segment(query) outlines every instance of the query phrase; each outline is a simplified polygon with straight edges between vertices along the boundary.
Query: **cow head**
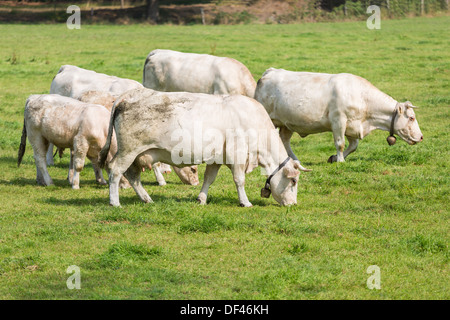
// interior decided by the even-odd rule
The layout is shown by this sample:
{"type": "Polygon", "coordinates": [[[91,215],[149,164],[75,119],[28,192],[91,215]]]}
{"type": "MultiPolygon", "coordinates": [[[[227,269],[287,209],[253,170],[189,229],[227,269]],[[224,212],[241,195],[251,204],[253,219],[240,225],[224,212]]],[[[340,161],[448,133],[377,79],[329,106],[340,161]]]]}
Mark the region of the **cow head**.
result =
{"type": "Polygon", "coordinates": [[[413,145],[423,140],[423,136],[418,124],[413,108],[415,108],[411,102],[407,101],[403,103],[398,103],[397,108],[397,115],[393,123],[393,129],[394,133],[398,135],[402,139],[408,143],[408,144],[413,145]]]}
{"type": "Polygon", "coordinates": [[[272,194],[274,199],[282,206],[289,205],[295,205],[297,202],[297,193],[299,173],[300,173],[298,169],[300,169],[297,163],[290,159],[283,168],[276,173],[270,180],[270,190],[272,194]]]}
{"type": "Polygon", "coordinates": [[[195,164],[194,166],[189,166],[181,168],[173,167],[175,172],[183,183],[189,185],[198,185],[199,183],[198,172],[198,168],[195,164]]]}

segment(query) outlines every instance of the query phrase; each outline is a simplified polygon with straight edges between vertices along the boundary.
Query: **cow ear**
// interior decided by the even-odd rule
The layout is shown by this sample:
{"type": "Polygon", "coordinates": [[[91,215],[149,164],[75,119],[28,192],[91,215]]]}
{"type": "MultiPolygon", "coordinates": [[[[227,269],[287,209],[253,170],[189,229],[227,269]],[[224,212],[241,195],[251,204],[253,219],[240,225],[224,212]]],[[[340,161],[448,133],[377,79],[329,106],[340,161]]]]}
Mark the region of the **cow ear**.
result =
{"type": "Polygon", "coordinates": [[[290,179],[296,177],[300,172],[298,170],[290,168],[285,167],[283,170],[283,174],[288,178],[290,179]]]}
{"type": "Polygon", "coordinates": [[[404,104],[398,104],[398,109],[397,109],[399,114],[403,114],[403,113],[405,109],[404,104]]]}

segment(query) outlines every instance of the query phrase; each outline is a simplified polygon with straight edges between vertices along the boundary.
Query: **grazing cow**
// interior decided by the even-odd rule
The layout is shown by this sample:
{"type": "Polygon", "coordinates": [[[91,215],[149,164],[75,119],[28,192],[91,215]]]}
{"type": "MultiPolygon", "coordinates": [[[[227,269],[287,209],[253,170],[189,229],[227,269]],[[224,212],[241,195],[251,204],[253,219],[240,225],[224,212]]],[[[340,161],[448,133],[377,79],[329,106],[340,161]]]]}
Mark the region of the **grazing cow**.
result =
{"type": "MultiPolygon", "coordinates": [[[[74,98],[84,102],[98,104],[105,106],[109,110],[111,110],[113,103],[118,96],[126,91],[131,89],[142,88],[142,84],[134,80],[120,78],[104,74],[70,65],[63,65],[54,78],[51,85],[50,93],[59,94],[65,96],[74,98]]],[[[191,185],[198,185],[198,180],[197,167],[192,168],[174,169],[182,182],[191,185]]],[[[170,166],[163,164],[159,164],[153,167],[154,173],[157,180],[158,184],[162,186],[166,184],[165,180],[162,174],[171,172],[170,166]]],[[[50,143],[47,155],[47,165],[53,165],[53,145],[50,143]]],[[[69,179],[71,174],[69,171],[69,179]]],[[[149,167],[144,165],[142,167],[149,167]]]]}
{"type": "MultiPolygon", "coordinates": [[[[57,94],[92,103],[93,99],[103,99],[105,104],[99,103],[106,106],[110,110],[112,106],[109,100],[115,98],[124,92],[128,90],[142,87],[142,84],[134,80],[120,78],[77,67],[72,65],[62,65],[51,84],[50,94],[57,94]],[[99,92],[111,94],[111,96],[99,96],[99,92]],[[88,91],[94,92],[92,97],[88,91]]],[[[47,155],[47,165],[53,165],[53,145],[50,143],[47,155]]]]}
{"type": "Polygon", "coordinates": [[[329,74],[302,72],[295,72],[271,68],[266,71],[258,82],[254,98],[263,105],[275,125],[280,128],[280,136],[290,157],[298,161],[290,146],[290,140],[293,132],[297,132],[302,138],[310,134],[329,131],[333,133],[337,154],[330,157],[327,162],[343,162],[345,158],[357,148],[359,140],[363,138],[373,130],[378,129],[389,131],[388,143],[392,145],[395,141],[394,133],[408,143],[412,145],[422,141],[423,137],[413,110],[414,106],[409,101],[402,103],[398,102],[375,87],[365,79],[351,74],[329,74]],[[349,146],[345,149],[345,136],[349,140],[349,146]]]}
{"type": "Polygon", "coordinates": [[[158,49],[150,52],[145,62],[143,73],[143,85],[148,88],[160,91],[172,92],[181,91],[198,93],[221,94],[238,94],[253,97],[256,86],[256,82],[248,69],[241,63],[234,59],[226,57],[220,57],[204,54],[185,53],[169,50],[164,50],[158,49]]]}
{"type": "MultiPolygon", "coordinates": [[[[32,95],[27,99],[24,114],[24,125],[18,157],[18,166],[21,162],[25,151],[27,135],[33,149],[37,172],[37,180],[38,184],[46,186],[53,184],[52,180],[48,174],[45,156],[50,142],[59,148],[70,148],[72,153],[70,167],[74,170],[70,181],[73,189],[79,189],[79,174],[84,167],[85,157],[90,159],[94,168],[98,175],[97,181],[102,184],[107,184],[103,178],[101,170],[97,165],[99,152],[104,145],[107,137],[110,112],[104,106],[84,103],[74,99],[54,94],[32,95]]],[[[110,152],[107,156],[108,162],[117,150],[115,140],[113,136],[110,152]]]]}
{"type": "Polygon", "coordinates": [[[57,74],[54,78],[51,84],[50,93],[53,93],[78,99],[87,91],[94,91],[105,92],[117,97],[124,92],[133,89],[142,88],[142,84],[134,80],[121,78],[104,74],[70,65],[62,65],[57,74]]]}
{"type": "MultiPolygon", "coordinates": [[[[105,92],[91,91],[86,91],[80,96],[79,100],[83,102],[98,104],[105,106],[110,111],[117,97],[115,97],[110,94],[105,92]]],[[[153,169],[156,179],[159,185],[162,186],[166,185],[166,182],[162,174],[163,173],[170,173],[171,169],[169,165],[162,163],[156,163],[152,166],[149,162],[146,162],[146,157],[144,156],[140,158],[140,165],[143,169],[147,168],[151,170],[153,169]]],[[[180,168],[174,167],[174,170],[177,175],[184,184],[193,185],[198,185],[199,183],[197,170],[197,166],[188,167],[180,168]]],[[[71,174],[69,171],[69,175],[71,174]]]]}
{"type": "Polygon", "coordinates": [[[208,188],[215,179],[221,164],[225,164],[231,169],[238,193],[240,205],[247,207],[252,206],[247,197],[244,189],[245,175],[260,164],[267,173],[272,173],[267,180],[263,196],[268,197],[271,188],[275,200],[282,205],[291,205],[297,203],[297,182],[299,173],[298,169],[304,169],[289,158],[277,133],[274,141],[265,145],[259,141],[263,135],[269,135],[276,130],[263,107],[256,100],[240,95],[212,95],[197,93],[176,92],[172,93],[160,92],[149,89],[135,89],[120,96],[113,107],[107,141],[100,154],[100,165],[104,166],[110,147],[111,136],[114,128],[116,134],[118,151],[109,165],[110,171],[110,205],[119,206],[118,183],[122,173],[127,178],[141,200],[148,203],[153,201],[140,183],[140,171],[135,160],[137,156],[146,155],[151,163],[161,161],[169,164],[185,166],[195,163],[207,163],[203,185],[198,200],[201,204],[206,204],[208,188]],[[259,133],[253,136],[258,140],[257,146],[249,140],[248,145],[227,138],[236,132],[259,133]],[[205,143],[211,139],[215,140],[213,144],[205,143]],[[221,140],[226,134],[227,140],[221,140]]]}

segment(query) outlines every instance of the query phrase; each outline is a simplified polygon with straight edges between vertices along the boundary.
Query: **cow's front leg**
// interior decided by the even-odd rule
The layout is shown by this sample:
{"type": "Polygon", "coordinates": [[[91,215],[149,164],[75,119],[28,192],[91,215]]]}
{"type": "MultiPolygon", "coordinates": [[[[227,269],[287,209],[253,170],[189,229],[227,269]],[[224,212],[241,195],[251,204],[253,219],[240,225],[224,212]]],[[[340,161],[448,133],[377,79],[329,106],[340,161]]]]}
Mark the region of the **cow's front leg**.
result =
{"type": "Polygon", "coordinates": [[[141,200],[146,203],[149,203],[153,202],[151,198],[148,194],[143,187],[140,179],[141,173],[142,171],[140,166],[134,162],[124,173],[124,175],[127,179],[141,200]]]}
{"type": "Polygon", "coordinates": [[[209,186],[213,183],[217,175],[219,169],[221,165],[217,164],[213,163],[215,164],[210,164],[206,166],[204,177],[204,180],[201,191],[197,199],[197,200],[200,204],[205,205],[206,203],[209,186]]]}
{"type": "Polygon", "coordinates": [[[252,205],[249,201],[246,194],[245,189],[245,169],[243,165],[231,165],[230,168],[232,172],[234,181],[236,186],[240,205],[242,207],[252,207],[252,205]]]}
{"type": "Polygon", "coordinates": [[[342,120],[337,123],[332,124],[332,129],[334,140],[335,145],[337,152],[337,154],[329,157],[328,161],[329,163],[338,162],[344,162],[345,160],[344,156],[345,142],[345,121],[342,120]]]}
{"type": "Polygon", "coordinates": [[[47,166],[51,166],[54,165],[53,152],[53,145],[54,144],[50,143],[47,150],[46,155],[46,162],[47,166]]]}

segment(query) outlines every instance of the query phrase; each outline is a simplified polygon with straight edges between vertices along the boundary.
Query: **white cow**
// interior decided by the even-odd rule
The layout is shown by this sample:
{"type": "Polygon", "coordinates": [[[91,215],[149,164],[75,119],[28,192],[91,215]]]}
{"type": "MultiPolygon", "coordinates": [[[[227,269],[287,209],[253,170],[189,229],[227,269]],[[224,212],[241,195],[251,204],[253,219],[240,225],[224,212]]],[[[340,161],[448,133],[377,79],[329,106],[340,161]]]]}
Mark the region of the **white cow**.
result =
{"type": "Polygon", "coordinates": [[[129,90],[143,87],[142,84],[134,80],[121,78],[104,74],[70,65],[62,65],[57,74],[54,78],[51,84],[50,93],[53,93],[78,99],[87,91],[92,91],[105,92],[117,97],[124,92],[129,90]]]}
{"type": "MultiPolygon", "coordinates": [[[[118,96],[128,90],[139,88],[143,88],[142,84],[134,80],[121,78],[104,74],[70,65],[63,65],[54,78],[51,84],[50,93],[58,94],[76,99],[85,102],[99,104],[104,106],[109,110],[111,110],[113,103],[118,96]]],[[[174,169],[182,182],[186,184],[195,185],[199,184],[198,179],[197,166],[192,168],[174,169]]],[[[162,186],[166,184],[165,180],[162,173],[171,172],[170,166],[160,163],[153,166],[154,173],[157,180],[158,184],[162,186]]],[[[47,155],[47,165],[53,165],[53,145],[50,143],[47,155]]]]}
{"type": "MultiPolygon", "coordinates": [[[[99,104],[104,106],[110,111],[116,99],[117,98],[106,92],[91,91],[87,91],[80,96],[79,100],[83,102],[90,103],[99,104]]],[[[166,182],[162,174],[163,173],[170,173],[171,169],[169,165],[160,162],[156,163],[152,166],[149,162],[146,162],[146,157],[140,157],[140,165],[143,169],[147,168],[151,170],[153,169],[156,179],[159,185],[162,186],[166,185],[166,182]]],[[[193,185],[199,185],[197,166],[193,166],[191,167],[186,167],[182,168],[174,167],[174,170],[177,175],[184,184],[193,185]]]]}
{"type": "MultiPolygon", "coordinates": [[[[24,114],[24,124],[18,158],[18,166],[21,162],[25,151],[27,135],[33,149],[37,172],[37,180],[38,184],[46,186],[54,184],[48,173],[45,156],[50,142],[61,149],[70,148],[73,155],[70,166],[74,171],[70,181],[73,189],[79,189],[79,173],[83,169],[86,156],[90,159],[98,177],[97,181],[102,184],[107,184],[103,178],[101,169],[97,166],[99,153],[106,141],[108,130],[110,112],[104,106],[84,103],[74,99],[54,94],[47,94],[43,95],[32,95],[27,99],[24,114]]],[[[108,162],[117,149],[114,137],[112,140],[110,152],[107,156],[108,162]]]]}
{"type": "MultiPolygon", "coordinates": [[[[95,99],[98,99],[99,92],[108,93],[114,98],[116,98],[125,91],[137,88],[141,88],[142,84],[134,80],[120,78],[77,67],[72,65],[63,65],[55,76],[51,84],[50,90],[50,94],[56,94],[80,100],[82,99],[87,102],[91,102],[88,91],[95,92],[95,99]]],[[[51,143],[47,155],[47,165],[53,165],[53,146],[51,143]]],[[[107,107],[111,108],[113,105],[107,107]]]]}
{"type": "Polygon", "coordinates": [[[137,89],[126,93],[119,97],[114,106],[112,112],[107,142],[100,154],[100,165],[104,166],[109,151],[112,132],[116,132],[118,151],[109,165],[110,171],[110,205],[119,206],[118,183],[122,173],[127,178],[141,200],[148,203],[153,201],[140,183],[140,170],[134,159],[145,154],[151,163],[160,161],[174,165],[186,166],[195,163],[207,163],[203,185],[198,200],[202,204],[206,204],[207,194],[210,184],[214,181],[221,164],[225,164],[231,169],[238,193],[240,205],[247,207],[252,206],[247,197],[244,189],[245,175],[260,164],[267,173],[271,173],[262,194],[267,197],[271,190],[276,201],[283,205],[291,205],[297,203],[297,185],[299,169],[304,169],[288,157],[287,153],[277,133],[268,144],[260,143],[260,137],[269,135],[276,130],[262,105],[253,99],[239,95],[212,95],[197,93],[176,92],[172,93],[160,92],[149,89],[137,89]],[[254,133],[258,143],[239,143],[227,138],[235,132],[243,132],[254,133]],[[213,138],[214,144],[205,143],[213,138]],[[220,139],[226,136],[226,140],[220,139]]]}
{"type": "Polygon", "coordinates": [[[256,86],[256,82],[248,69],[241,63],[234,59],[226,57],[220,57],[204,54],[185,53],[169,50],[164,50],[158,49],[150,52],[145,62],[143,73],[143,85],[148,88],[160,91],[173,92],[179,91],[215,94],[238,94],[253,97],[256,86]]]}
{"type": "Polygon", "coordinates": [[[357,148],[359,140],[363,138],[373,130],[378,129],[389,131],[391,136],[387,140],[391,146],[396,141],[392,134],[396,134],[409,144],[415,144],[424,140],[413,110],[413,106],[409,101],[402,103],[398,102],[375,87],[369,82],[361,77],[350,74],[330,74],[303,72],[295,72],[279,69],[269,68],[262,76],[257,85],[255,97],[266,109],[275,126],[280,127],[280,135],[289,155],[298,161],[290,146],[290,139],[294,131],[302,137],[312,134],[329,131],[333,133],[337,154],[330,157],[328,162],[343,162],[345,158],[357,148]],[[345,150],[345,136],[349,142],[349,146],[345,150]]]}

